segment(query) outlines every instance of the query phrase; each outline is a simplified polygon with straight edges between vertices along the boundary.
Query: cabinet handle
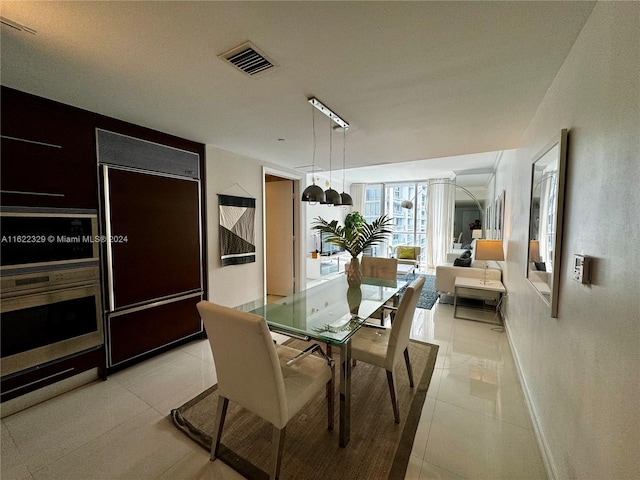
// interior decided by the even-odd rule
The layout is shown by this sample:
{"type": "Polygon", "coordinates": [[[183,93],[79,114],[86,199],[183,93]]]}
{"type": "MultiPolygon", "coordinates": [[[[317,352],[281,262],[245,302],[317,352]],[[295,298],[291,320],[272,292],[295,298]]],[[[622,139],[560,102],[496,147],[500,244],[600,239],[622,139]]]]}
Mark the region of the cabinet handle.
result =
{"type": "Polygon", "coordinates": [[[52,144],[41,142],[25,139],[3,135],[0,135],[0,138],[18,141],[44,146],[55,148],[62,148],[62,146],[54,144],[52,144]]]}
{"type": "Polygon", "coordinates": [[[53,374],[39,379],[25,384],[9,390],[3,392],[3,394],[6,394],[14,392],[18,390],[24,389],[33,385],[37,385],[38,384],[59,376],[66,374],[75,370],[75,366],[67,369],[53,374]]]}
{"type": "Polygon", "coordinates": [[[62,197],[66,196],[64,194],[57,193],[35,192],[19,191],[7,190],[0,190],[0,193],[7,194],[13,194],[28,195],[41,196],[62,197]]]}

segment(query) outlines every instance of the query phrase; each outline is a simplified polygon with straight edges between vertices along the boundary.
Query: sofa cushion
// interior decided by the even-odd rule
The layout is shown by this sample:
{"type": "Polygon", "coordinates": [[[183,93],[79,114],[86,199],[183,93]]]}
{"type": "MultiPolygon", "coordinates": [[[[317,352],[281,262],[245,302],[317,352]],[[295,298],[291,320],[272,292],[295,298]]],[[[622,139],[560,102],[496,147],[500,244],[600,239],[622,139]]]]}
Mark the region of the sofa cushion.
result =
{"type": "Polygon", "coordinates": [[[471,267],[472,260],[470,256],[465,258],[461,257],[455,259],[453,264],[454,266],[467,267],[471,267]]]}

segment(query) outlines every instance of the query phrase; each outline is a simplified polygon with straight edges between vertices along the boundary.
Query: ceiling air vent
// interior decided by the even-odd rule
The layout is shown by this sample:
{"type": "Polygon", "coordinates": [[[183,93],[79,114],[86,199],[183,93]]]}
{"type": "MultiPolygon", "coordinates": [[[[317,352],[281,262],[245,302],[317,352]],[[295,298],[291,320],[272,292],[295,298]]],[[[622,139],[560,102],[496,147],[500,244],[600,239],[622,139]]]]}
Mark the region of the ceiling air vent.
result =
{"type": "Polygon", "coordinates": [[[251,42],[244,42],[246,43],[218,56],[228,62],[248,75],[253,76],[264,73],[269,70],[273,69],[277,65],[263,53],[258,50],[251,42]]]}

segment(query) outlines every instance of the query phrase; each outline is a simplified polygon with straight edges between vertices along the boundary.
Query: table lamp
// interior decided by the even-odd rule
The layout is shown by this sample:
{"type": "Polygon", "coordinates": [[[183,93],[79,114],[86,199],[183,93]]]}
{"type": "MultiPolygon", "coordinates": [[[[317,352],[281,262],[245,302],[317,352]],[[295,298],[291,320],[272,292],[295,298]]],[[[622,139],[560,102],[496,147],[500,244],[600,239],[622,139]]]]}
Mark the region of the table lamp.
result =
{"type": "Polygon", "coordinates": [[[540,254],[539,241],[537,240],[531,240],[530,242],[529,259],[530,262],[539,262],[540,260],[540,254]]]}
{"type": "Polygon", "coordinates": [[[474,255],[475,260],[485,260],[484,269],[483,284],[487,284],[487,276],[488,260],[493,260],[500,261],[504,260],[504,256],[502,240],[486,240],[478,239],[474,249],[475,254],[474,255]]]}
{"type": "Polygon", "coordinates": [[[472,239],[478,239],[482,238],[482,229],[473,229],[472,232],[472,239]]]}

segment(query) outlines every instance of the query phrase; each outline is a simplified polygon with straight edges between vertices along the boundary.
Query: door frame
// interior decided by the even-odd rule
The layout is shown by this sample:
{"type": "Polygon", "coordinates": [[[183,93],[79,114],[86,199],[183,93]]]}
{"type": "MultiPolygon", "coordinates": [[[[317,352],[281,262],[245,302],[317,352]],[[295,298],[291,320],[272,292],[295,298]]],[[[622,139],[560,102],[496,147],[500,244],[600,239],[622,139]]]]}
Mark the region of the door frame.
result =
{"type": "Polygon", "coordinates": [[[265,176],[270,175],[293,181],[293,227],[294,234],[293,245],[294,267],[294,292],[297,292],[304,288],[304,280],[306,276],[306,267],[302,253],[303,249],[303,242],[301,226],[306,224],[303,216],[305,212],[301,207],[301,202],[295,201],[296,199],[301,198],[300,183],[302,176],[263,165],[262,180],[263,207],[262,211],[264,228],[262,229],[263,241],[263,281],[264,295],[266,298],[267,292],[267,270],[266,247],[266,197],[265,176]]]}

